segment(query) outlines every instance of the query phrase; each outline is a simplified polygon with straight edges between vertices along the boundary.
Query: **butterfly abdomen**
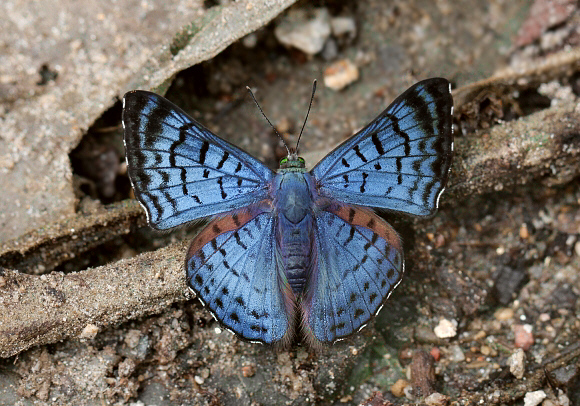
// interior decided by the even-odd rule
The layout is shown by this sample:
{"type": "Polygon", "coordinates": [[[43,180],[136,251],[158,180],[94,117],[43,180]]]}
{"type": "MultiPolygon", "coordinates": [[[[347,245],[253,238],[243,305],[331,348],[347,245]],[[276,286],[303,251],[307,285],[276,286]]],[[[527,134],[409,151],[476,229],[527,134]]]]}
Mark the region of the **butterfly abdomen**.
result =
{"type": "Polygon", "coordinates": [[[306,283],[307,275],[307,271],[310,267],[311,259],[311,246],[312,236],[313,218],[309,213],[297,224],[290,223],[284,215],[280,214],[278,217],[278,229],[277,227],[278,244],[284,271],[289,284],[297,298],[302,292],[306,283]]]}
{"type": "Polygon", "coordinates": [[[310,175],[302,171],[286,171],[282,170],[277,175],[274,181],[276,185],[275,213],[277,217],[277,237],[278,247],[285,275],[296,298],[303,292],[307,278],[307,272],[311,264],[311,259],[314,220],[312,210],[312,192],[310,175]]]}

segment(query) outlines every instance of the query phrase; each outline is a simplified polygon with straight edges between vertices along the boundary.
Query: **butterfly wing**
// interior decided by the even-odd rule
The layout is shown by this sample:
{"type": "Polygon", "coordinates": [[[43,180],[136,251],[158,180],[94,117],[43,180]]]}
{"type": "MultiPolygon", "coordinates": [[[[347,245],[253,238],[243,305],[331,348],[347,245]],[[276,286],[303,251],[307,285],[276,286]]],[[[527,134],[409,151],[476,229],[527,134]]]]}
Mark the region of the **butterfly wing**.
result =
{"type": "Polygon", "coordinates": [[[366,325],[371,318],[377,314],[393,290],[401,280],[404,269],[403,252],[401,242],[393,228],[369,209],[343,205],[323,210],[316,217],[315,238],[316,253],[307,283],[307,289],[301,303],[302,311],[302,326],[307,341],[314,346],[321,343],[332,343],[357,331],[366,325]]]}
{"type": "Polygon", "coordinates": [[[243,151],[216,136],[168,100],[156,94],[144,91],[130,91],[123,99],[123,121],[128,171],[136,196],[146,210],[150,226],[159,229],[167,229],[200,218],[232,210],[258,202],[268,195],[268,182],[272,176],[272,171],[259,161],[243,151]]]}
{"type": "Polygon", "coordinates": [[[345,203],[376,207],[423,216],[432,215],[436,210],[439,197],[445,186],[452,157],[453,145],[452,122],[452,99],[449,82],[442,78],[433,78],[417,83],[402,94],[382,113],[365,128],[342,144],[319,162],[310,172],[316,178],[319,194],[345,203]]]}
{"type": "Polygon", "coordinates": [[[244,339],[270,344],[280,342],[285,344],[292,338],[295,306],[293,294],[282,269],[274,232],[275,219],[268,210],[258,206],[253,206],[248,209],[220,219],[213,219],[193,241],[186,257],[187,283],[220,323],[244,339]]]}

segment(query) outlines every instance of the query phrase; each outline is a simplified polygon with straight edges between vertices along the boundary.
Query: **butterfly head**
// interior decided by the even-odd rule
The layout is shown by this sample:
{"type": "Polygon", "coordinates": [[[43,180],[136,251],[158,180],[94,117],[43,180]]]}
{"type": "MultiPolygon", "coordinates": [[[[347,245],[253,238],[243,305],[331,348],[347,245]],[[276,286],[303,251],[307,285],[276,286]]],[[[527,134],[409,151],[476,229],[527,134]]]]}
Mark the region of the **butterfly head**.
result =
{"type": "Polygon", "coordinates": [[[296,153],[291,153],[286,157],[281,159],[280,162],[280,169],[297,168],[305,168],[305,161],[302,157],[298,157],[296,153]]]}

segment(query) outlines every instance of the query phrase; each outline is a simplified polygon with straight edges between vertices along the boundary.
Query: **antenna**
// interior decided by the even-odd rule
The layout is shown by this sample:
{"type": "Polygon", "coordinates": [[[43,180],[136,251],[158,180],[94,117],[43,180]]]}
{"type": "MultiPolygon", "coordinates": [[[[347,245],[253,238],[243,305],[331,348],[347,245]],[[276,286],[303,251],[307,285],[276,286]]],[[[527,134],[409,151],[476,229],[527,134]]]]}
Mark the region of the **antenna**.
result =
{"type": "Polygon", "coordinates": [[[249,92],[255,103],[258,108],[263,116],[272,128],[283,143],[287,151],[289,156],[291,155],[290,151],[285,141],[275,127],[270,121],[265,114],[256,99],[252,91],[249,86],[246,86],[246,88],[249,92]]]}
{"type": "Polygon", "coordinates": [[[312,105],[316,89],[317,82],[315,78],[313,82],[312,93],[309,105],[305,119],[298,138],[294,153],[297,154],[298,152],[298,148],[301,137],[302,134],[306,124],[312,105]]]}

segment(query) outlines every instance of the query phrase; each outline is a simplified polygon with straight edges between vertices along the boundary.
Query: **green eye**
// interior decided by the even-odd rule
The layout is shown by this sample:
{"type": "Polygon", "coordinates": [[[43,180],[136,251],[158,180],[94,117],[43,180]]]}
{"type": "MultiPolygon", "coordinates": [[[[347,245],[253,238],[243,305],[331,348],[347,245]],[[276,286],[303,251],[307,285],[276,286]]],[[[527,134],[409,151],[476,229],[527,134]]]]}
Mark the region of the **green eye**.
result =
{"type": "Polygon", "coordinates": [[[303,164],[305,164],[305,160],[301,157],[298,157],[298,161],[303,164]]]}
{"type": "Polygon", "coordinates": [[[280,165],[283,165],[287,163],[288,162],[288,158],[282,158],[280,162],[280,165]]]}

